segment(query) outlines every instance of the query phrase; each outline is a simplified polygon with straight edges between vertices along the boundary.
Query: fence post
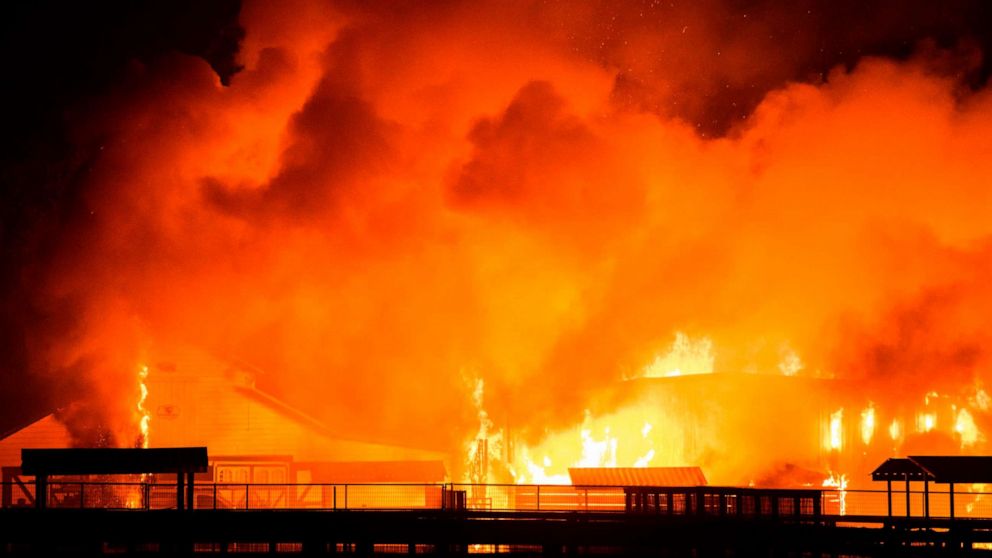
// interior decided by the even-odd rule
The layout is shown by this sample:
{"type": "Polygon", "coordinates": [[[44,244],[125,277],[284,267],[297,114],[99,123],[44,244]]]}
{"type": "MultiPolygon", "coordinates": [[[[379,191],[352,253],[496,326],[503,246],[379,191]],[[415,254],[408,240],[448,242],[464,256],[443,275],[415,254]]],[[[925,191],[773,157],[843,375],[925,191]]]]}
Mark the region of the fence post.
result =
{"type": "Polygon", "coordinates": [[[246,501],[245,510],[250,509],[249,498],[249,484],[245,484],[245,493],[246,501]]]}
{"type": "Polygon", "coordinates": [[[217,484],[218,483],[214,482],[213,487],[213,509],[216,510],[217,508],[217,484]]]}
{"type": "Polygon", "coordinates": [[[540,512],[540,493],[541,485],[537,485],[536,494],[536,510],[540,512]]]}
{"type": "Polygon", "coordinates": [[[348,486],[346,483],[344,486],[345,495],[344,493],[344,509],[347,510],[348,508],[348,486]]]}

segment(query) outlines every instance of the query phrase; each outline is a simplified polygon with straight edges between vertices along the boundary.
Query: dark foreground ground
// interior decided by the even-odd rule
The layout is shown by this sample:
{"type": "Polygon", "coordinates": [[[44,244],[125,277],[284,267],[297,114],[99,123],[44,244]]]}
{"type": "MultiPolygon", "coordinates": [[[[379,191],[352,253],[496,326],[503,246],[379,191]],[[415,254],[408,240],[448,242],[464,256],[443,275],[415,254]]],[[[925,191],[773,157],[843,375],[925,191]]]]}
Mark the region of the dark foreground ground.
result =
{"type": "Polygon", "coordinates": [[[0,554],[13,556],[192,555],[229,554],[368,555],[407,553],[434,555],[486,554],[514,554],[520,556],[591,554],[620,556],[721,557],[924,556],[991,555],[992,520],[892,520],[892,524],[878,518],[830,517],[804,521],[797,520],[643,515],[625,513],[414,511],[324,511],[268,510],[122,511],[91,509],[0,509],[0,554]]]}

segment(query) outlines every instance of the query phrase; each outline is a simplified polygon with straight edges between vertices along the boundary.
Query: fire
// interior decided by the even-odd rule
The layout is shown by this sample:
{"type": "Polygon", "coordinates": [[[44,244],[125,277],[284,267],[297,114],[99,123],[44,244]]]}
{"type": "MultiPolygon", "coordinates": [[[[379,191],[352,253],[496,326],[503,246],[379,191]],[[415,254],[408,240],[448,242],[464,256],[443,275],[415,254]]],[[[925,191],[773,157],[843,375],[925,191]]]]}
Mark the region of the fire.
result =
{"type": "Polygon", "coordinates": [[[781,373],[786,376],[796,376],[805,366],[798,354],[789,346],[784,346],[781,352],[781,359],[778,364],[778,368],[781,373]]]}
{"type": "Polygon", "coordinates": [[[138,447],[145,448],[149,448],[149,440],[151,415],[149,411],[145,406],[148,395],[148,388],[146,382],[149,372],[147,365],[140,365],[138,373],[138,378],[139,396],[136,407],[139,418],[138,424],[139,428],[139,437],[137,443],[138,447]]]}
{"type": "Polygon", "coordinates": [[[917,415],[916,424],[918,432],[925,433],[933,431],[937,425],[937,415],[933,412],[922,412],[917,415]]]}
{"type": "Polygon", "coordinates": [[[960,437],[960,441],[962,448],[974,446],[982,437],[971,413],[966,409],[963,408],[958,411],[954,426],[954,430],[960,437]]]}
{"type": "Polygon", "coordinates": [[[713,353],[713,342],[708,338],[702,338],[694,341],[682,332],[676,332],[674,341],[666,354],[656,356],[654,360],[643,369],[640,376],[648,378],[671,377],[698,374],[709,374],[713,372],[715,359],[713,353]]]}
{"type": "MultiPolygon", "coordinates": [[[[843,470],[860,484],[866,455],[951,441],[971,454],[986,452],[992,402],[978,380],[992,370],[992,246],[989,214],[991,113],[989,88],[966,87],[955,72],[975,66],[975,56],[928,47],[904,59],[866,58],[816,70],[812,81],[787,81],[802,73],[776,45],[740,40],[702,3],[685,13],[628,9],[635,3],[598,2],[595,9],[573,9],[570,2],[415,3],[418,17],[408,17],[406,3],[351,2],[340,10],[320,4],[273,15],[275,3],[245,2],[243,70],[222,87],[207,63],[192,56],[171,56],[121,68],[128,78],[65,112],[72,147],[53,176],[81,178],[38,190],[73,195],[50,203],[60,214],[29,219],[22,252],[40,260],[17,263],[31,308],[22,331],[30,362],[58,381],[84,373],[85,394],[90,415],[67,425],[109,422],[115,443],[149,446],[148,367],[139,370],[136,412],[133,366],[145,341],[192,345],[271,369],[267,389],[327,424],[352,424],[349,437],[445,449],[473,482],[560,480],[569,466],[700,465],[722,482],[760,480],[785,465],[812,471],[843,470]],[[685,53],[714,51],[712,42],[735,46],[725,65],[693,64],[685,53]],[[653,30],[685,14],[700,35],[690,47],[690,35],[653,30]],[[733,108],[743,111],[716,134],[698,128],[733,108]],[[746,88],[772,69],[782,70],[763,88],[746,88]],[[465,369],[486,372],[466,389],[465,369]]],[[[157,422],[156,445],[164,445],[162,422],[157,422]]]]}
{"type": "Polygon", "coordinates": [[[893,419],[888,428],[889,435],[892,441],[897,442],[901,439],[901,425],[898,419],[893,419]]]}
{"type": "Polygon", "coordinates": [[[844,409],[841,408],[831,414],[829,421],[828,447],[832,450],[839,451],[843,449],[843,413],[844,409]]]}
{"type": "Polygon", "coordinates": [[[861,412],[861,438],[864,445],[869,446],[871,443],[875,430],[875,411],[874,404],[870,403],[868,407],[861,412]]]}
{"type": "Polygon", "coordinates": [[[828,478],[823,481],[822,486],[825,488],[833,488],[837,490],[838,504],[838,511],[839,515],[846,515],[846,497],[847,493],[848,479],[846,474],[837,474],[831,471],[828,478]]]}

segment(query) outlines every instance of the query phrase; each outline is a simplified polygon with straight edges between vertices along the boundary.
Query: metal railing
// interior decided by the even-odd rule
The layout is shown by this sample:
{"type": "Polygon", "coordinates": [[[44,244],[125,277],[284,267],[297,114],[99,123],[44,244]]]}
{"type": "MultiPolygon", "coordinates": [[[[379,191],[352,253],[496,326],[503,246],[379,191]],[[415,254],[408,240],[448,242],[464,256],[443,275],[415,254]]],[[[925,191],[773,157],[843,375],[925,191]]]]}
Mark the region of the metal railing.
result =
{"type": "MultiPolygon", "coordinates": [[[[458,483],[436,484],[266,484],[196,483],[193,492],[193,509],[266,510],[275,509],[338,510],[458,509],[501,512],[548,511],[625,512],[625,493],[622,487],[579,487],[563,485],[468,484],[458,483]]],[[[48,482],[46,506],[50,508],[98,508],[124,510],[175,509],[177,485],[134,482],[59,482],[48,482]]],[[[823,489],[820,495],[820,511],[827,516],[885,517],[889,514],[889,497],[885,490],[847,490],[823,489]]],[[[929,490],[929,510],[925,510],[925,494],[917,489],[908,494],[908,515],[906,491],[893,490],[891,494],[891,514],[895,517],[951,517],[951,500],[948,491],[929,490]]],[[[956,491],[954,495],[954,518],[992,518],[992,491],[956,491]]],[[[30,482],[3,483],[3,508],[35,507],[34,484],[30,482]]]]}

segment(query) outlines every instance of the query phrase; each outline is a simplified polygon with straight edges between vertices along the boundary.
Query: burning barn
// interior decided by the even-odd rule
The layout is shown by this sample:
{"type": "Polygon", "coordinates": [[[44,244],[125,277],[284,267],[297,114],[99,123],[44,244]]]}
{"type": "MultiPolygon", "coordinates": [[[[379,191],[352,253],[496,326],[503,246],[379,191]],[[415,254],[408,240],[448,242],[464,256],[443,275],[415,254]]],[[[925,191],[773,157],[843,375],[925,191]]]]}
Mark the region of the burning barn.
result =
{"type": "MultiPolygon", "coordinates": [[[[135,422],[145,431],[139,435],[137,447],[209,447],[209,469],[202,479],[223,483],[337,483],[390,482],[433,483],[445,481],[447,475],[441,452],[352,439],[255,386],[256,372],[244,366],[217,360],[201,353],[187,352],[183,358],[150,366],[141,373],[141,398],[137,405],[140,415],[135,422]]],[[[22,448],[66,448],[75,445],[69,428],[53,413],[0,439],[0,462],[9,478],[20,464],[22,448]]]]}

